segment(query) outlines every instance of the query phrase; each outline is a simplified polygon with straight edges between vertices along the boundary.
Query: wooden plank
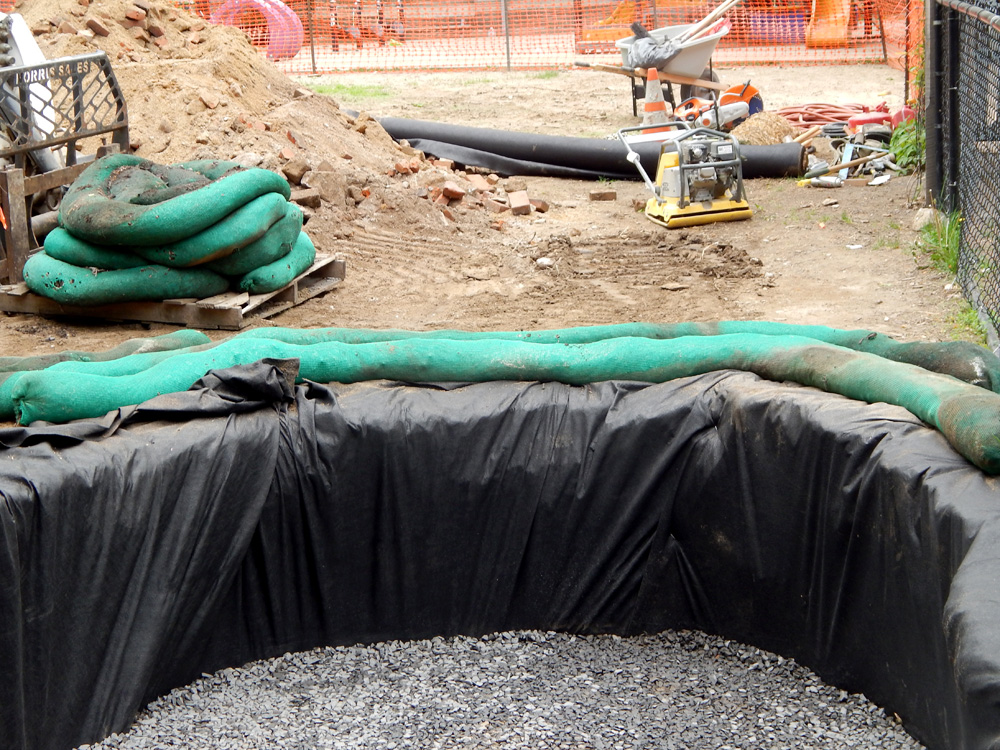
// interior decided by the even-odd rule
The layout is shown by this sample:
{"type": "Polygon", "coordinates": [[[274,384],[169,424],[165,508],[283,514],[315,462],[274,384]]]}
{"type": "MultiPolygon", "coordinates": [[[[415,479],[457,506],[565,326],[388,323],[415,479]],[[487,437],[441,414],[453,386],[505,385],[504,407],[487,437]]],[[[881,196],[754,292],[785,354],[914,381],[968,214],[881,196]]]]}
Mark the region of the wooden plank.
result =
{"type": "Polygon", "coordinates": [[[259,295],[231,292],[204,299],[177,299],[149,302],[132,302],[93,306],[63,305],[51,299],[30,292],[24,282],[0,287],[0,311],[55,316],[67,316],[122,321],[158,322],[209,329],[238,330],[250,324],[253,318],[268,318],[331,289],[341,282],[346,272],[345,262],[322,255],[311,268],[281,289],[271,293],[259,295]]]}
{"type": "Polygon", "coordinates": [[[12,282],[22,281],[22,270],[30,249],[24,186],[24,175],[23,170],[15,168],[0,170],[0,206],[6,219],[4,230],[4,245],[7,251],[8,271],[6,279],[12,282]]]}
{"type": "Polygon", "coordinates": [[[692,86],[720,91],[726,90],[729,86],[720,82],[668,73],[659,72],[660,80],[666,80],[672,83],[684,84],[692,86]]]}
{"type": "Polygon", "coordinates": [[[121,152],[117,143],[100,145],[95,156],[79,163],[41,174],[24,178],[24,189],[27,196],[35,193],[49,190],[66,185],[70,185],[95,160],[111,154],[121,152]]]}
{"type": "MultiPolygon", "coordinates": [[[[317,255],[317,260],[303,273],[298,276],[287,286],[274,292],[249,296],[250,300],[244,308],[244,313],[249,313],[270,302],[276,304],[284,301],[284,298],[276,300],[274,298],[285,293],[288,288],[296,284],[302,279],[318,273],[322,273],[325,268],[338,262],[333,257],[317,255]]],[[[342,272],[339,278],[344,279],[343,271],[345,267],[343,261],[339,261],[342,272]]]]}
{"type": "Polygon", "coordinates": [[[0,286],[0,291],[11,295],[20,296],[31,292],[24,282],[20,282],[15,284],[0,286]]]}
{"type": "Polygon", "coordinates": [[[246,292],[237,293],[231,292],[227,292],[218,295],[200,300],[195,303],[202,307],[222,308],[240,307],[248,301],[250,295],[246,292]]]}
{"type": "Polygon", "coordinates": [[[29,177],[24,179],[24,192],[28,195],[48,190],[72,183],[84,170],[90,164],[82,163],[76,165],[29,177]]]}
{"type": "Polygon", "coordinates": [[[236,329],[242,326],[242,316],[238,309],[226,310],[200,308],[193,304],[171,304],[167,302],[129,302],[90,306],[64,305],[43,296],[31,293],[19,296],[0,294],[0,311],[53,316],[67,316],[122,321],[158,322],[212,329],[223,328],[236,329]]]}

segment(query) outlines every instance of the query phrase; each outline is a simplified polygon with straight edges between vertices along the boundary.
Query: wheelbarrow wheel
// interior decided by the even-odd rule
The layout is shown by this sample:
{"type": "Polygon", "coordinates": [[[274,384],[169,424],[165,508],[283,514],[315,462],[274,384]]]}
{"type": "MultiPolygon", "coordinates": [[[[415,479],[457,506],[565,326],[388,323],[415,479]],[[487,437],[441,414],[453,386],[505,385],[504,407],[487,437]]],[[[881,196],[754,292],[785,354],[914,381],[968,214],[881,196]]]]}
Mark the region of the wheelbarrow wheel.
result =
{"type": "MultiPolygon", "coordinates": [[[[680,84],[680,100],[685,101],[691,98],[696,98],[708,100],[713,100],[717,98],[716,92],[712,89],[695,85],[680,84]]],[[[706,67],[699,79],[708,81],[719,82],[720,80],[716,72],[710,67],[706,67]]]]}

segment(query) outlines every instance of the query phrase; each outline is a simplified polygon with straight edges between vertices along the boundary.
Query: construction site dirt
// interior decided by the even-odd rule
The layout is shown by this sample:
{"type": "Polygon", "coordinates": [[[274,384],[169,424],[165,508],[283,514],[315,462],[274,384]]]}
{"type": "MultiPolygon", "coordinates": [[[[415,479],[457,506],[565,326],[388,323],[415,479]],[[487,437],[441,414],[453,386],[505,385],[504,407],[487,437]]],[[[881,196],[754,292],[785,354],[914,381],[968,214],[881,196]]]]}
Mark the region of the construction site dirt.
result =
{"type": "MultiPolygon", "coordinates": [[[[257,324],[302,327],[513,330],[643,321],[765,320],[879,330],[903,340],[945,340],[970,336],[953,322],[963,303],[953,279],[935,270],[915,245],[920,236],[910,226],[923,201],[923,187],[915,176],[897,176],[881,186],[852,185],[830,190],[799,186],[794,179],[752,179],[745,185],[754,218],[672,231],[650,223],[639,209],[649,195],[641,180],[589,181],[504,175],[494,187],[395,143],[372,118],[394,116],[541,133],[602,138],[635,123],[627,78],[589,70],[517,72],[360,73],[292,81],[254,49],[238,29],[214,27],[162,0],[145,3],[161,34],[146,40],[119,22],[133,3],[115,0],[84,6],[74,0],[33,0],[18,7],[48,58],[102,49],[108,53],[127,98],[133,150],[139,155],[164,164],[200,157],[230,159],[287,173],[299,189],[315,190],[305,229],[320,252],[346,261],[346,279],[332,291],[257,324]],[[489,194],[524,188],[535,202],[529,213],[497,212],[489,194]],[[433,200],[450,181],[451,201],[433,200]],[[94,18],[107,34],[92,33],[94,18]],[[342,112],[341,107],[362,112],[357,118],[342,112]],[[325,83],[331,95],[313,92],[325,83]]],[[[771,67],[716,70],[724,84],[751,80],[770,109],[813,101],[903,104],[903,74],[884,65],[817,68],[771,67]]],[[[0,352],[27,355],[67,349],[105,349],[127,338],[170,331],[171,326],[14,315],[0,317],[0,352]]]]}

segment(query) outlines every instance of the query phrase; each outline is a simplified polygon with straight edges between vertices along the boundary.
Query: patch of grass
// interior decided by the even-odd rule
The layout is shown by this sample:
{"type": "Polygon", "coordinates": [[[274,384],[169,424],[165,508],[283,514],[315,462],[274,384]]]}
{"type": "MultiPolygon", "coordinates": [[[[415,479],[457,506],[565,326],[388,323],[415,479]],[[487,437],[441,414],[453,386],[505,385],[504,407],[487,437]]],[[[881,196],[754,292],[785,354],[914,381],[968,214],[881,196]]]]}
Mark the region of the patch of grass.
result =
{"type": "Polygon", "coordinates": [[[393,92],[386,90],[384,86],[372,84],[319,83],[313,83],[305,82],[305,86],[316,93],[354,101],[358,100],[386,98],[392,96],[393,92]]]}
{"type": "Polygon", "coordinates": [[[535,78],[544,80],[548,80],[556,78],[560,75],[560,70],[547,70],[536,73],[532,76],[535,78]]]}
{"type": "Polygon", "coordinates": [[[962,300],[960,309],[948,318],[948,322],[952,329],[953,337],[957,340],[971,341],[984,347],[988,347],[986,329],[976,312],[967,301],[962,300]]]}
{"type": "Polygon", "coordinates": [[[925,131],[923,123],[917,118],[900,124],[893,131],[890,142],[890,150],[895,156],[895,163],[900,167],[906,170],[919,170],[923,168],[925,160],[925,131]]]}
{"type": "Polygon", "coordinates": [[[899,249],[901,245],[898,237],[891,237],[880,236],[877,239],[873,247],[874,250],[894,249],[899,249]]]}
{"type": "Polygon", "coordinates": [[[958,267],[962,219],[958,211],[949,214],[935,213],[934,220],[921,230],[921,237],[918,244],[922,251],[928,255],[933,266],[942,272],[957,275],[958,267]]]}
{"type": "Polygon", "coordinates": [[[843,211],[840,217],[841,222],[848,224],[852,224],[853,220],[847,211],[843,211]]]}

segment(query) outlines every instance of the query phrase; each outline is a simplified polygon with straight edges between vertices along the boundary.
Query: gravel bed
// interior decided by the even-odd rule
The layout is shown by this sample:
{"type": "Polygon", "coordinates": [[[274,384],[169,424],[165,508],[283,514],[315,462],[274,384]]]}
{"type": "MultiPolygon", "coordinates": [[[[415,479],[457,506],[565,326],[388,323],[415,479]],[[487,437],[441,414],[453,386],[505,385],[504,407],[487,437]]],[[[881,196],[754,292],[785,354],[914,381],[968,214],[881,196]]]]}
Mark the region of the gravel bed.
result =
{"type": "Polygon", "coordinates": [[[644,637],[585,636],[529,631],[474,638],[466,637],[319,649],[223,670],[176,690],[149,705],[129,731],[84,748],[325,748],[397,750],[403,748],[513,748],[730,750],[737,748],[921,748],[886,712],[863,698],[824,684],[814,674],[792,661],[756,648],[694,632],[670,632],[644,637]]]}

